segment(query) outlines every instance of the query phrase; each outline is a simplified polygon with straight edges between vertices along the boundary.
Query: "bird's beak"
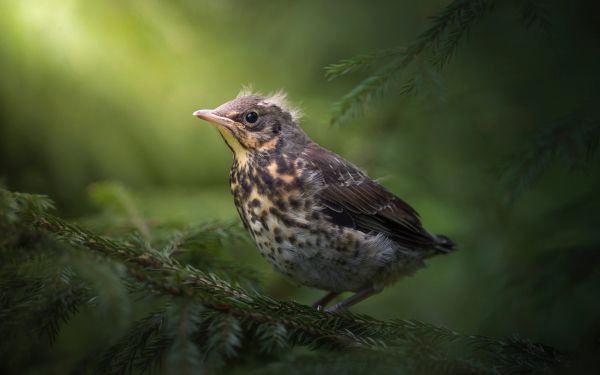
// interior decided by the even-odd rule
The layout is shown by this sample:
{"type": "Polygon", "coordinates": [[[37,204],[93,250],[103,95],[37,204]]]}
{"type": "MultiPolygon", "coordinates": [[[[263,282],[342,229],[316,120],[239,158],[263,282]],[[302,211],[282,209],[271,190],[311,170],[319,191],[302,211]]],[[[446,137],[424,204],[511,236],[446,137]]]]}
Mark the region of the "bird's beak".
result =
{"type": "Polygon", "coordinates": [[[198,110],[194,112],[193,111],[193,115],[197,117],[213,124],[222,126],[230,128],[236,123],[234,121],[228,118],[220,116],[213,114],[214,110],[198,110]]]}

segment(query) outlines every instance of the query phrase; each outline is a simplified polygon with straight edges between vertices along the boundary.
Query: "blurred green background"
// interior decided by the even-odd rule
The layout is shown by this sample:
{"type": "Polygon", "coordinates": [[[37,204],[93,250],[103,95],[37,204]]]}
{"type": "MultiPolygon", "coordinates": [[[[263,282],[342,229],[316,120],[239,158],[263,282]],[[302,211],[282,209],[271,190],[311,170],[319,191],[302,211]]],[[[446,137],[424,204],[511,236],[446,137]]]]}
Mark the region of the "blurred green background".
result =
{"type": "MultiPolygon", "coordinates": [[[[190,222],[237,219],[227,180],[232,155],[213,128],[192,117],[192,110],[214,107],[234,97],[243,85],[250,84],[261,93],[282,89],[307,113],[301,124],[313,140],[351,160],[415,207],[430,230],[447,234],[457,242],[461,251],[431,260],[427,268],[352,309],[382,318],[402,317],[444,325],[461,332],[500,336],[517,334],[570,351],[597,341],[600,330],[599,267],[599,184],[597,156],[573,173],[568,162],[555,158],[531,186],[513,200],[501,177],[501,165],[530,147],[530,140],[544,129],[575,112],[599,87],[600,26],[597,21],[598,7],[593,1],[553,2],[550,27],[525,27],[512,2],[503,2],[472,28],[435,88],[411,98],[398,95],[398,88],[369,108],[366,115],[341,126],[328,126],[330,106],[360,81],[362,73],[327,82],[323,67],[338,60],[379,49],[410,44],[429,24],[429,17],[450,3],[442,0],[410,1],[159,1],[9,0],[0,2],[0,173],[9,189],[47,194],[55,200],[61,214],[73,218],[91,215],[96,211],[88,196],[89,185],[104,180],[117,181],[131,188],[143,215],[156,220],[190,222]]],[[[272,296],[310,303],[320,292],[290,285],[271,270],[254,249],[231,249],[229,256],[247,263],[266,274],[265,289],[272,296]]]]}

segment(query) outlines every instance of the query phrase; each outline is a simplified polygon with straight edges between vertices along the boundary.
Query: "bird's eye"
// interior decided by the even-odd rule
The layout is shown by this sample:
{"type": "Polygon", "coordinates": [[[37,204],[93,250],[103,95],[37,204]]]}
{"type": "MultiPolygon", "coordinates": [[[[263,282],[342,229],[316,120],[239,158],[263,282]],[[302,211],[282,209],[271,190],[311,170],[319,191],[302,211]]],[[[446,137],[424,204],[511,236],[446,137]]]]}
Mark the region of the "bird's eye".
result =
{"type": "Polygon", "coordinates": [[[255,123],[258,119],[258,115],[256,112],[252,111],[246,114],[245,119],[248,123],[255,123]]]}

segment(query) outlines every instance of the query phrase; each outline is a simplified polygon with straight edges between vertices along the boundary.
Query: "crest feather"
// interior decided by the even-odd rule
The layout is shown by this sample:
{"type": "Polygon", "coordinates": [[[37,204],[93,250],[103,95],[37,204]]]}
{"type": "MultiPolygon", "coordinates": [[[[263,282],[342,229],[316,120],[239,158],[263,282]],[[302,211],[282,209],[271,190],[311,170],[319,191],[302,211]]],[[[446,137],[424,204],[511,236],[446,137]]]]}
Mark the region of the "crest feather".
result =
{"type": "MultiPolygon", "coordinates": [[[[298,121],[303,115],[302,111],[297,107],[291,104],[287,99],[287,95],[283,90],[279,90],[275,92],[264,97],[264,98],[260,104],[267,105],[275,105],[281,108],[282,110],[290,113],[294,121],[298,121]]],[[[253,91],[252,87],[249,85],[245,85],[241,89],[236,98],[247,96],[264,96],[259,92],[253,91]]]]}
{"type": "Polygon", "coordinates": [[[287,99],[287,94],[281,90],[267,96],[263,101],[264,103],[277,106],[281,108],[281,109],[290,113],[294,121],[298,121],[303,115],[301,110],[297,107],[292,105],[287,99]]]}
{"type": "Polygon", "coordinates": [[[260,96],[261,94],[257,92],[254,92],[252,85],[243,85],[241,89],[237,95],[236,98],[238,98],[246,96],[260,96]]]}

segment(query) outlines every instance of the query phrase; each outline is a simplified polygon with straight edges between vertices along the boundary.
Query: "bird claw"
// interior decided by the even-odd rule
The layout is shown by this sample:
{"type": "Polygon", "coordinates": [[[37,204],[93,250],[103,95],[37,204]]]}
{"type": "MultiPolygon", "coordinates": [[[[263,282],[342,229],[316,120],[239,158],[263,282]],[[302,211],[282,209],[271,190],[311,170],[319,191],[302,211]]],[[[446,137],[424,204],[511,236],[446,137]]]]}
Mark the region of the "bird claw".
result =
{"type": "Polygon", "coordinates": [[[314,303],[311,306],[319,311],[323,311],[328,303],[340,294],[339,292],[329,292],[329,293],[325,295],[325,296],[314,303]]]}
{"type": "Polygon", "coordinates": [[[361,290],[357,292],[351,296],[325,309],[324,311],[330,313],[338,312],[347,308],[373,295],[378,293],[382,290],[382,286],[372,286],[361,290]]]}
{"type": "Polygon", "coordinates": [[[324,312],[329,313],[334,313],[344,309],[344,307],[342,304],[340,307],[340,303],[339,303],[324,309],[324,312]]]}

